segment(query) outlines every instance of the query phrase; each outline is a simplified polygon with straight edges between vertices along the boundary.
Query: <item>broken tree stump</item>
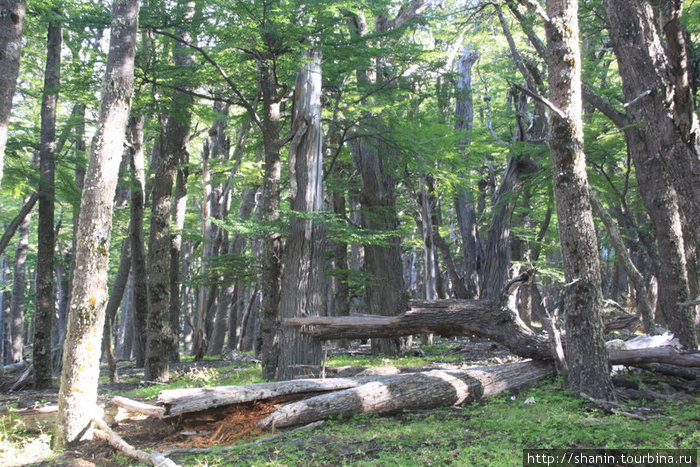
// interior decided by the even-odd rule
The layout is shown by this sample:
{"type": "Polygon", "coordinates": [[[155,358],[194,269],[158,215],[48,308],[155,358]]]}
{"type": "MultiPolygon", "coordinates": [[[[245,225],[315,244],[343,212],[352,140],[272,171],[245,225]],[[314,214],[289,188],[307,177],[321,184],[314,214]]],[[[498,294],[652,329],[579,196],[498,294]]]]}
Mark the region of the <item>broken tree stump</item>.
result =
{"type": "Polygon", "coordinates": [[[366,413],[386,413],[404,409],[427,409],[449,404],[454,405],[477,400],[497,394],[505,390],[515,388],[534,383],[553,373],[553,366],[547,363],[531,361],[462,370],[435,370],[427,372],[386,376],[380,380],[369,382],[360,386],[314,397],[285,405],[262,420],[258,425],[262,429],[279,428],[308,423],[336,416],[347,416],[366,413]]]}

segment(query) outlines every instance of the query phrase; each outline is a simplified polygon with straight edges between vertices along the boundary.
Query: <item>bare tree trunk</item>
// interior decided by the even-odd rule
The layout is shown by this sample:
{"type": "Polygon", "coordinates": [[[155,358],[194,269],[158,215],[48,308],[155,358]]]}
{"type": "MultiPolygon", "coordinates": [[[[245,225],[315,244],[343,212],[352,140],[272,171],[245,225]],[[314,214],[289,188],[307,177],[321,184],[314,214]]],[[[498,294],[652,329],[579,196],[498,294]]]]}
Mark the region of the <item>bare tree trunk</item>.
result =
{"type": "Polygon", "coordinates": [[[2,181],[4,164],[4,156],[8,132],[9,121],[12,107],[12,101],[15,92],[19,71],[22,37],[26,6],[26,0],[0,0],[0,52],[0,100],[0,182],[2,181]]]}
{"type": "Polygon", "coordinates": [[[12,220],[9,225],[5,226],[5,230],[3,235],[0,239],[0,253],[1,255],[9,244],[18,228],[29,214],[35,205],[39,198],[39,194],[35,191],[29,198],[25,199],[19,213],[12,220]]]}
{"type": "MultiPolygon", "coordinates": [[[[261,356],[264,379],[274,379],[277,370],[279,355],[279,336],[280,316],[279,305],[281,289],[282,256],[282,235],[274,230],[264,233],[262,255],[262,308],[260,328],[261,340],[261,356]]],[[[273,223],[279,220],[281,167],[280,152],[280,105],[274,69],[264,65],[261,70],[261,83],[264,112],[262,126],[264,149],[264,164],[262,217],[265,222],[273,223]]]]}
{"type": "Polygon", "coordinates": [[[640,191],[645,199],[645,206],[655,224],[661,264],[659,279],[659,308],[664,322],[689,350],[699,347],[695,319],[697,311],[695,306],[681,307],[676,305],[692,298],[689,272],[693,271],[696,258],[686,258],[686,243],[700,245],[700,227],[695,219],[700,208],[700,171],[697,117],[693,110],[684,41],[679,33],[678,17],[681,11],[681,2],[664,2],[666,17],[662,25],[669,47],[663,43],[662,34],[657,25],[661,22],[650,2],[646,0],[615,2],[606,0],[605,5],[612,44],[618,60],[626,101],[628,123],[641,124],[642,128],[625,129],[626,133],[637,137],[644,155],[633,152],[640,191]],[[656,206],[650,203],[652,198],[656,199],[656,206]],[[689,233],[683,239],[684,230],[689,233]]]}
{"type": "MultiPolygon", "coordinates": [[[[463,249],[462,279],[468,294],[464,298],[479,298],[481,290],[480,284],[481,264],[482,260],[480,249],[477,223],[472,190],[462,187],[454,201],[460,233],[462,237],[463,249]]],[[[458,64],[458,71],[457,94],[455,116],[455,129],[466,132],[460,148],[466,158],[471,139],[470,133],[473,125],[472,81],[471,72],[473,66],[481,54],[470,46],[466,46],[463,54],[458,64]]]]}
{"type": "MultiPolygon", "coordinates": [[[[303,66],[296,78],[293,123],[294,134],[290,147],[289,165],[291,192],[291,210],[303,214],[291,217],[289,234],[286,246],[286,261],[282,281],[280,312],[282,319],[303,316],[321,316],[324,311],[325,228],[319,219],[314,219],[313,214],[323,211],[323,167],[321,115],[321,51],[312,50],[302,52],[303,66]]],[[[320,342],[300,333],[297,327],[281,327],[280,354],[276,379],[289,379],[300,373],[292,366],[299,364],[320,364],[322,355],[320,342]]]]}
{"type": "MultiPolygon", "coordinates": [[[[382,137],[358,135],[358,138],[352,140],[350,146],[354,162],[362,178],[362,187],[360,195],[360,202],[362,210],[362,224],[365,228],[383,231],[395,231],[398,227],[394,188],[395,180],[389,173],[389,160],[392,156],[392,150],[382,137]]],[[[370,314],[389,316],[395,316],[406,308],[406,301],[401,259],[400,238],[393,234],[385,240],[384,245],[364,245],[364,270],[370,275],[372,282],[365,287],[367,307],[370,314]]],[[[372,351],[377,354],[396,355],[407,351],[411,347],[411,342],[410,338],[376,339],[372,340],[372,351]]],[[[376,119],[363,126],[366,130],[381,133],[382,123],[376,119]]]]}
{"type": "Polygon", "coordinates": [[[31,221],[31,215],[26,215],[20,224],[18,231],[18,240],[14,259],[12,296],[10,310],[10,315],[11,321],[10,326],[11,346],[9,363],[17,363],[22,361],[22,355],[24,340],[24,303],[26,290],[26,264],[27,254],[29,247],[29,233],[31,221]]]}
{"type": "MultiPolygon", "coordinates": [[[[115,347],[115,360],[127,360],[131,359],[132,351],[134,347],[134,338],[135,334],[134,329],[134,313],[135,309],[134,298],[134,275],[133,268],[128,277],[125,294],[121,303],[119,325],[115,347]]],[[[132,251],[132,269],[133,267],[133,253],[132,251]]]]}
{"type": "Polygon", "coordinates": [[[570,388],[604,400],[615,399],[608,369],[607,356],[603,338],[601,281],[597,242],[590,203],[585,157],[583,146],[581,72],[577,14],[579,2],[567,0],[547,0],[547,31],[550,99],[556,108],[551,117],[550,153],[551,157],[562,253],[567,284],[564,291],[564,309],[566,317],[566,349],[570,388]]]}
{"type": "Polygon", "coordinates": [[[73,282],[67,337],[64,346],[57,427],[53,442],[54,448],[60,449],[85,437],[91,437],[90,420],[99,413],[96,403],[99,371],[99,350],[104,322],[104,312],[107,300],[107,277],[109,257],[109,245],[112,222],[113,201],[133,88],[134,61],[139,7],[137,0],[115,0],[112,15],[112,29],[97,130],[92,144],[82,199],[77,239],[76,264],[73,282]]]}
{"type": "Polygon", "coordinates": [[[2,289],[0,292],[0,361],[4,364],[10,363],[11,338],[10,329],[10,320],[11,322],[10,311],[11,295],[5,288],[10,276],[10,260],[8,255],[3,254],[0,264],[0,286],[2,289]]]}
{"type": "Polygon", "coordinates": [[[51,361],[51,340],[52,320],[54,316],[54,290],[53,286],[55,237],[54,226],[54,203],[56,124],[56,119],[61,60],[62,36],[62,27],[60,23],[53,21],[48,26],[47,54],[41,114],[40,179],[39,194],[37,271],[36,284],[36,307],[34,325],[34,335],[33,356],[35,389],[43,389],[51,387],[53,368],[51,361]]]}
{"type": "Polygon", "coordinates": [[[143,145],[143,136],[144,116],[140,115],[131,118],[129,122],[129,137],[131,145],[130,156],[130,166],[132,175],[130,213],[130,228],[129,233],[131,252],[131,279],[133,284],[131,288],[133,309],[129,321],[122,324],[130,327],[137,368],[144,367],[147,341],[145,331],[149,312],[148,283],[144,237],[145,176],[145,165],[143,145]]]}
{"type": "MultiPolygon", "coordinates": [[[[153,183],[151,219],[148,253],[149,274],[148,278],[149,312],[147,323],[147,340],[145,366],[145,379],[152,381],[169,381],[169,363],[176,345],[180,311],[178,278],[180,259],[181,235],[170,231],[172,215],[176,229],[181,228],[184,217],[183,188],[187,180],[182,168],[178,171],[178,164],[188,162],[187,146],[190,132],[192,96],[185,90],[174,91],[159,156],[160,160],[159,168],[153,183]],[[175,201],[172,194],[174,181],[177,175],[179,184],[176,188],[175,201]],[[176,315],[178,325],[174,327],[176,315]]],[[[185,71],[193,66],[195,60],[185,46],[178,42],[173,51],[175,66],[185,71]]],[[[194,14],[193,2],[184,0],[180,4],[185,11],[181,20],[189,26],[194,14]]],[[[184,26],[178,32],[184,41],[188,42],[192,39],[184,26]]]]}
{"type": "Polygon", "coordinates": [[[119,266],[105,310],[105,320],[103,330],[102,353],[107,359],[109,371],[110,382],[115,382],[118,380],[116,364],[112,342],[113,328],[115,323],[118,310],[122,301],[130,273],[132,260],[130,239],[128,238],[123,241],[121,252],[119,266]]]}

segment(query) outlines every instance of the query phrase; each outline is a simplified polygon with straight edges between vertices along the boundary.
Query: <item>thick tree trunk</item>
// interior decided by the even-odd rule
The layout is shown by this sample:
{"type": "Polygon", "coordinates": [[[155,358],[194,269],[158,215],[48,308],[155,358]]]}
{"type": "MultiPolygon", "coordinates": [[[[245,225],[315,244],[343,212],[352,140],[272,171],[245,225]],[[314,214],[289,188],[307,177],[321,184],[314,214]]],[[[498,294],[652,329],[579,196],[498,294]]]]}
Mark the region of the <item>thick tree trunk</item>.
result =
{"type": "Polygon", "coordinates": [[[23,219],[18,228],[18,238],[14,261],[12,295],[10,310],[10,317],[11,321],[9,327],[11,339],[11,347],[9,350],[10,358],[8,363],[16,363],[22,361],[22,356],[24,341],[24,305],[26,289],[26,264],[27,254],[29,247],[29,239],[31,219],[31,215],[27,214],[23,219]]]}
{"type": "MultiPolygon", "coordinates": [[[[145,379],[152,381],[166,381],[170,379],[169,364],[174,349],[178,341],[177,336],[179,316],[180,311],[178,275],[179,269],[181,236],[178,231],[184,224],[183,188],[187,178],[178,165],[187,162],[191,116],[192,96],[186,90],[174,90],[169,114],[159,156],[159,168],[153,183],[151,221],[148,251],[149,274],[148,278],[149,312],[147,323],[147,339],[145,365],[145,379]],[[179,183],[174,202],[172,193],[176,175],[179,183]],[[171,233],[171,215],[178,232],[171,233]]],[[[174,65],[186,73],[194,64],[194,60],[189,50],[179,42],[173,47],[174,65]]],[[[180,4],[183,12],[180,20],[186,24],[177,31],[184,41],[188,42],[192,39],[187,29],[194,15],[193,2],[184,0],[180,4]]]]}
{"type": "MultiPolygon", "coordinates": [[[[282,262],[282,235],[274,229],[263,234],[262,259],[262,276],[261,280],[262,304],[260,330],[263,379],[274,379],[278,366],[279,352],[280,312],[279,307],[281,288],[282,262]]],[[[264,112],[262,126],[264,153],[263,198],[261,212],[263,221],[273,224],[280,219],[280,183],[281,179],[280,140],[280,105],[274,70],[267,66],[261,68],[261,83],[264,112]]]]}
{"type": "Polygon", "coordinates": [[[447,405],[455,405],[478,400],[495,395],[505,390],[516,388],[537,382],[549,376],[553,371],[552,365],[534,362],[497,365],[466,370],[435,370],[426,372],[383,377],[381,381],[370,382],[358,387],[317,396],[284,406],[259,422],[258,427],[265,429],[272,429],[307,423],[332,417],[349,416],[365,413],[386,413],[409,409],[427,409],[447,405]]]}
{"type": "MultiPolygon", "coordinates": [[[[362,223],[365,228],[379,231],[392,232],[398,228],[398,221],[394,188],[395,179],[390,175],[393,151],[382,137],[358,135],[350,144],[353,160],[362,178],[360,201],[362,212],[362,223]]],[[[390,235],[382,245],[364,245],[364,270],[371,276],[371,283],[366,285],[365,291],[368,312],[375,315],[394,316],[406,309],[405,292],[402,270],[400,239],[397,235],[390,235]]],[[[372,351],[376,354],[396,355],[407,351],[411,344],[410,338],[395,338],[393,339],[373,339],[372,344],[372,351]]],[[[382,124],[375,119],[364,126],[366,130],[381,133],[382,124]]]]}
{"type": "Polygon", "coordinates": [[[609,400],[614,398],[613,388],[607,365],[607,355],[603,340],[601,279],[596,236],[591,210],[585,156],[583,149],[581,69],[577,13],[579,2],[564,0],[547,0],[547,32],[550,99],[556,108],[551,117],[550,149],[562,253],[567,284],[564,291],[564,310],[566,321],[566,350],[569,373],[568,378],[571,388],[600,399],[609,400]]]}
{"type": "MultiPolygon", "coordinates": [[[[321,51],[311,50],[302,53],[303,65],[296,78],[293,123],[294,134],[290,147],[289,163],[292,213],[286,247],[286,259],[282,282],[280,313],[282,319],[304,316],[321,316],[324,310],[325,228],[319,219],[314,219],[313,215],[323,211],[323,167],[321,115],[321,51]]],[[[323,355],[319,341],[302,334],[298,328],[282,327],[280,342],[280,355],[276,379],[290,379],[299,372],[292,366],[298,364],[319,364],[323,355]]]]}
{"type": "Polygon", "coordinates": [[[99,411],[96,404],[100,341],[104,323],[104,312],[107,300],[107,279],[110,235],[112,222],[113,201],[133,88],[134,61],[139,7],[139,2],[134,0],[115,0],[112,15],[112,29],[102,99],[96,133],[93,139],[81,204],[76,256],[76,266],[73,282],[67,337],[64,346],[57,428],[53,443],[55,448],[60,449],[90,434],[90,420],[99,411]]]}
{"type": "Polygon", "coordinates": [[[26,0],[0,0],[0,52],[0,100],[0,182],[2,181],[4,164],[4,156],[8,132],[9,121],[12,107],[12,101],[15,92],[19,70],[21,52],[22,36],[26,7],[26,0]]]}
{"type": "Polygon", "coordinates": [[[665,47],[657,26],[659,22],[651,3],[646,0],[635,0],[627,2],[606,1],[605,5],[612,44],[618,60],[625,95],[629,124],[640,123],[643,127],[625,131],[636,133],[645,152],[641,154],[633,153],[640,189],[651,218],[655,223],[661,263],[659,282],[659,306],[663,320],[686,348],[695,349],[698,345],[695,319],[696,307],[678,307],[677,304],[690,299],[691,289],[688,274],[690,268],[688,262],[697,259],[685,257],[685,242],[700,244],[700,228],[695,218],[700,208],[700,165],[698,154],[698,134],[697,117],[693,112],[687,76],[687,56],[683,56],[685,48],[677,34],[678,18],[681,2],[675,2],[664,25],[669,47],[665,47]],[[664,207],[652,205],[650,197],[664,202],[664,207]],[[682,236],[683,226],[691,235],[682,236]],[[658,209],[669,211],[665,217],[658,209]]]}
{"type": "Polygon", "coordinates": [[[55,242],[54,219],[55,150],[56,138],[56,120],[62,44],[62,25],[52,20],[48,28],[47,53],[41,114],[40,177],[39,196],[37,269],[36,284],[36,306],[34,324],[33,362],[34,366],[34,383],[36,390],[51,387],[53,368],[51,356],[51,340],[52,320],[54,316],[54,254],[55,242]]]}

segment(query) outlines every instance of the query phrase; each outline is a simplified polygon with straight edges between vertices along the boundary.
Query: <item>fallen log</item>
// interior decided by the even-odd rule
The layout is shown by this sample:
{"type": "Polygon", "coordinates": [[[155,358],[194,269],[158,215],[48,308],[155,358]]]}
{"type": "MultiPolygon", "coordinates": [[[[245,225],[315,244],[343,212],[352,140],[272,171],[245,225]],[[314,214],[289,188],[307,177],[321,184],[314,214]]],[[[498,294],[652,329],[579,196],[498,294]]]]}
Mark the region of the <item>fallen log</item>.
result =
{"type": "Polygon", "coordinates": [[[473,300],[454,299],[450,300],[410,300],[411,310],[398,316],[390,317],[370,315],[355,315],[347,317],[298,317],[284,320],[283,324],[287,326],[303,326],[302,332],[323,340],[332,339],[347,339],[393,337],[430,333],[446,336],[470,335],[489,338],[502,344],[515,354],[525,358],[551,360],[552,356],[549,342],[543,337],[536,334],[520,319],[518,315],[499,300],[473,300]]]}
{"type": "Polygon", "coordinates": [[[553,373],[553,365],[541,362],[530,361],[482,367],[466,370],[435,370],[427,372],[386,376],[380,380],[369,382],[360,386],[314,397],[285,405],[259,422],[258,426],[262,429],[279,428],[308,423],[336,416],[347,416],[366,413],[387,413],[405,409],[428,409],[449,404],[455,405],[478,400],[497,394],[505,390],[519,387],[536,382],[553,373]]]}
{"type": "Polygon", "coordinates": [[[157,402],[164,407],[163,417],[168,418],[221,406],[262,400],[297,394],[304,394],[334,391],[359,386],[371,380],[377,379],[375,377],[368,376],[357,378],[303,379],[296,380],[233,386],[176,389],[160,391],[157,402]]]}
{"type": "Polygon", "coordinates": [[[663,363],[683,367],[700,368],[700,352],[686,352],[680,351],[671,346],[656,347],[635,349],[626,349],[622,350],[616,349],[608,349],[610,363],[618,365],[631,365],[655,363],[663,363]]]}

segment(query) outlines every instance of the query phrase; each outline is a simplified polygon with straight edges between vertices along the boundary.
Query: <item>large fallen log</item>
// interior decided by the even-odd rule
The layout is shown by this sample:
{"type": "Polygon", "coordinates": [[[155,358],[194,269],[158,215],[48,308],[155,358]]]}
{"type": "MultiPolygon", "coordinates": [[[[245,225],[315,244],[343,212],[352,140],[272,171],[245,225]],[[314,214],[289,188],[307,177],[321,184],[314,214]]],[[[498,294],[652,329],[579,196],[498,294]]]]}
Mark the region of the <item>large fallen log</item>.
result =
{"type": "Polygon", "coordinates": [[[347,416],[366,413],[387,413],[405,409],[427,409],[450,404],[454,405],[477,400],[497,394],[505,390],[515,388],[534,383],[553,373],[553,366],[547,363],[530,361],[482,367],[466,370],[435,370],[427,372],[386,376],[380,380],[369,382],[360,386],[314,397],[285,405],[262,420],[258,425],[262,429],[279,428],[308,423],[336,416],[347,416]]]}
{"type": "Polygon", "coordinates": [[[245,385],[165,390],[160,392],[158,398],[158,403],[164,407],[163,417],[167,418],[227,405],[256,401],[298,394],[310,394],[333,391],[359,386],[366,383],[377,379],[377,377],[366,376],[354,378],[304,379],[245,385]]]}
{"type": "Polygon", "coordinates": [[[368,315],[355,315],[347,317],[302,317],[283,320],[285,326],[303,326],[302,332],[312,335],[319,339],[346,339],[392,337],[429,333],[433,333],[445,336],[470,335],[489,338],[502,344],[515,354],[522,357],[544,360],[552,360],[550,344],[545,338],[536,334],[522,322],[518,315],[500,300],[452,300],[410,300],[411,311],[392,317],[368,315]]]}

